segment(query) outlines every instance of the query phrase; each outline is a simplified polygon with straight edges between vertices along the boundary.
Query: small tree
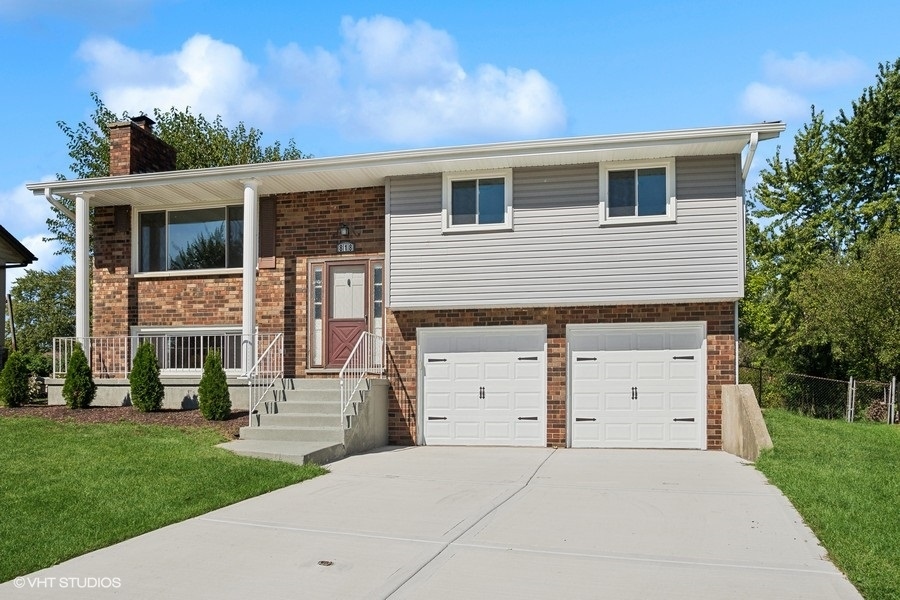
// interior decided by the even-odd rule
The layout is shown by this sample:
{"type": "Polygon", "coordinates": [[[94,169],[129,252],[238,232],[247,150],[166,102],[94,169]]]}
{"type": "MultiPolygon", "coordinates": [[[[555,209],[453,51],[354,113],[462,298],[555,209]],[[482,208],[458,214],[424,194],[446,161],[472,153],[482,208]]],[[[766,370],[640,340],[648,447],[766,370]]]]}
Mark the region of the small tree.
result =
{"type": "Polygon", "coordinates": [[[221,356],[218,351],[210,351],[205,360],[203,374],[198,389],[199,409],[204,417],[209,420],[225,420],[230,414],[231,404],[226,375],[222,365],[221,356]]]}
{"type": "Polygon", "coordinates": [[[5,365],[0,373],[0,404],[10,407],[17,407],[29,401],[29,370],[20,352],[12,352],[9,356],[5,365]]]}
{"type": "Polygon", "coordinates": [[[151,412],[158,411],[161,407],[164,396],[164,389],[160,379],[159,367],[154,346],[149,341],[139,345],[129,377],[132,404],[141,412],[151,412]]]}
{"type": "Polygon", "coordinates": [[[96,388],[87,358],[80,344],[76,344],[69,361],[62,393],[68,407],[74,409],[87,408],[92,402],[96,393],[96,388]]]}

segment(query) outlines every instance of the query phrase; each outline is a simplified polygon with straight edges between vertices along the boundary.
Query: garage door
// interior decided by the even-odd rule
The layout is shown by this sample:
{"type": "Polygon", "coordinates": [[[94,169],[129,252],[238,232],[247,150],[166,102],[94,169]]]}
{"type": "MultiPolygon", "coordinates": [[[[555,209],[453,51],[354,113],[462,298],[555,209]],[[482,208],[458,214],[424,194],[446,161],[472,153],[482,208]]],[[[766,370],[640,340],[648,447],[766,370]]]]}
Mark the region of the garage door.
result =
{"type": "Polygon", "coordinates": [[[546,328],[485,327],[481,328],[436,328],[419,331],[423,394],[422,419],[423,443],[434,445],[476,445],[545,446],[546,435],[546,328]]]}
{"type": "Polygon", "coordinates": [[[700,323],[645,326],[569,328],[571,411],[571,443],[572,447],[663,448],[706,448],[706,368],[705,325],[700,323]]]}

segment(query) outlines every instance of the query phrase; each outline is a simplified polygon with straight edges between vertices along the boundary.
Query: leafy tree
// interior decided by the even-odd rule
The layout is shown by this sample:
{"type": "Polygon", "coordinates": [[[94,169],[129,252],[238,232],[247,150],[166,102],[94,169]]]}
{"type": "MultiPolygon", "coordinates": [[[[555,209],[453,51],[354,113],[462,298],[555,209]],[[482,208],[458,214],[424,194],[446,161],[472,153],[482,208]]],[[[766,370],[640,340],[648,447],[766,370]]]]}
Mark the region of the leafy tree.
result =
{"type": "Polygon", "coordinates": [[[0,404],[10,407],[17,407],[28,402],[29,398],[29,380],[30,374],[27,366],[20,352],[11,352],[0,374],[0,404]]]}
{"type": "Polygon", "coordinates": [[[859,378],[873,378],[882,381],[900,371],[900,303],[897,299],[897,292],[900,288],[900,233],[888,233],[861,248],[861,257],[846,257],[838,256],[824,260],[817,266],[801,274],[792,293],[792,299],[800,309],[802,335],[822,345],[828,345],[836,357],[847,365],[851,374],[859,378]]]}
{"type": "MultiPolygon", "coordinates": [[[[211,121],[202,115],[191,114],[189,106],[183,110],[173,107],[166,110],[154,109],[155,133],[177,150],[176,167],[179,170],[307,158],[297,147],[293,139],[284,145],[277,141],[267,146],[262,145],[263,132],[240,122],[232,128],[227,127],[219,115],[211,121]]],[[[68,169],[78,178],[102,177],[109,175],[109,123],[129,119],[128,112],[117,115],[107,107],[96,93],[91,93],[95,108],[89,119],[72,126],[63,121],[57,123],[66,137],[69,155],[72,159],[68,169]]],[[[48,230],[52,235],[46,239],[60,241],[59,254],[74,257],[74,224],[54,207],[54,215],[47,220],[48,230]]],[[[72,210],[75,204],[63,198],[62,203],[72,210]]],[[[57,174],[58,179],[66,179],[62,174],[57,174]]]]}
{"type": "Polygon", "coordinates": [[[25,274],[16,280],[10,292],[12,297],[16,322],[17,348],[27,354],[43,354],[51,352],[53,337],[70,337],[74,335],[75,290],[74,267],[68,265],[53,271],[47,271],[26,269],[25,274]]]}
{"type": "Polygon", "coordinates": [[[142,412],[157,412],[161,407],[165,391],[160,379],[160,372],[155,347],[149,341],[140,344],[136,352],[132,368],[129,375],[131,398],[132,405],[142,412]]]}
{"type": "MultiPolygon", "coordinates": [[[[836,119],[827,122],[822,112],[812,108],[810,121],[795,135],[793,156],[784,157],[779,149],[761,173],[761,179],[750,195],[755,205],[747,231],[748,271],[746,295],[741,304],[741,336],[752,346],[751,354],[765,357],[770,365],[821,375],[846,376],[846,354],[837,350],[828,339],[811,334],[795,288],[805,273],[818,267],[822,259],[847,260],[858,258],[864,247],[887,232],[900,231],[900,58],[892,64],[881,64],[875,85],[866,88],[849,113],[841,111],[836,119]]],[[[806,278],[806,293],[813,292],[806,278]]]]}
{"type": "Polygon", "coordinates": [[[91,369],[81,345],[76,343],[69,361],[62,393],[68,407],[73,409],[88,408],[93,401],[96,393],[96,385],[93,379],[91,369]]]}
{"type": "Polygon", "coordinates": [[[218,351],[213,350],[208,353],[204,362],[203,374],[198,387],[198,396],[199,408],[203,416],[209,420],[225,420],[230,415],[231,403],[227,380],[222,364],[221,356],[218,351]]]}

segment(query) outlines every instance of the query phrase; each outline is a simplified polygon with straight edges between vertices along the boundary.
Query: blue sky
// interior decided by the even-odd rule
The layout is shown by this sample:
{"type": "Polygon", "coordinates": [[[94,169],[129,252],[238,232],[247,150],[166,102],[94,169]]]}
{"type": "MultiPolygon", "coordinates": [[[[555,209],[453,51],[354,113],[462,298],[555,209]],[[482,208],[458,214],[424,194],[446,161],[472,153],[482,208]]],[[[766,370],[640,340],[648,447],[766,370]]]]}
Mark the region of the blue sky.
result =
{"type": "MultiPolygon", "coordinates": [[[[138,0],[0,0],[0,63],[4,86],[0,105],[0,222],[40,257],[35,268],[52,269],[63,263],[52,244],[42,242],[49,205],[24,190],[24,184],[69,173],[66,140],[55,123],[61,120],[73,125],[89,117],[93,107],[88,93],[95,90],[113,111],[134,114],[174,106],[212,117],[220,113],[228,126],[242,120],[265,131],[267,142],[294,138],[301,150],[319,156],[459,144],[714,126],[782,119],[789,126],[779,143],[789,153],[794,131],[808,119],[811,103],[831,117],[873,83],[878,64],[900,57],[895,25],[900,21],[900,3],[883,1],[802,3],[798,2],[540,2],[349,2],[138,0]]],[[[777,146],[761,144],[750,182],[777,146]]]]}

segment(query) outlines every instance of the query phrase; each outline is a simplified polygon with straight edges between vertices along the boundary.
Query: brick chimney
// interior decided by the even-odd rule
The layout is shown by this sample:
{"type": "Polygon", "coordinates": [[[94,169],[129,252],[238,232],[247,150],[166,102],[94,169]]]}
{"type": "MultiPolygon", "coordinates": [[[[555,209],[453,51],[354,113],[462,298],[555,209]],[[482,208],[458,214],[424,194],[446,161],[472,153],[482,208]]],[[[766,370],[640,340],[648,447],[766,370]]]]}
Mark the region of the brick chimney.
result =
{"type": "Polygon", "coordinates": [[[152,133],[152,128],[155,122],[144,114],[126,121],[109,123],[110,157],[110,176],[167,171],[176,170],[176,150],[152,133]]]}

